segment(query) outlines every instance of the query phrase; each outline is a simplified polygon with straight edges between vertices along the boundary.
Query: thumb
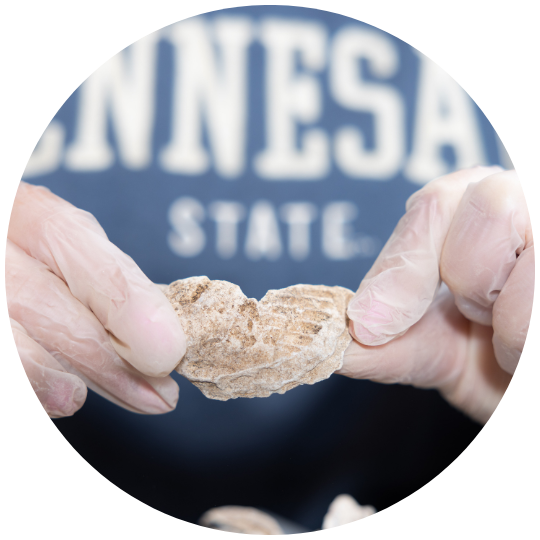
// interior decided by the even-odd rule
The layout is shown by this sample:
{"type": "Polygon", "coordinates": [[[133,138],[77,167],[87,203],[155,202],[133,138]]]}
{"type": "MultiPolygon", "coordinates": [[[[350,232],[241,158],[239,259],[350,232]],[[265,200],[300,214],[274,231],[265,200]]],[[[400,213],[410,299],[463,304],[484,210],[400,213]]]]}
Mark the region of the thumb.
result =
{"type": "Polygon", "coordinates": [[[424,315],[435,296],[440,282],[439,266],[442,248],[455,212],[468,184],[479,181],[501,168],[498,167],[476,167],[451,174],[431,182],[407,201],[407,212],[402,218],[371,269],[360,285],[358,291],[349,304],[348,315],[352,323],[351,331],[358,342],[367,345],[381,345],[403,334],[424,315]]]}

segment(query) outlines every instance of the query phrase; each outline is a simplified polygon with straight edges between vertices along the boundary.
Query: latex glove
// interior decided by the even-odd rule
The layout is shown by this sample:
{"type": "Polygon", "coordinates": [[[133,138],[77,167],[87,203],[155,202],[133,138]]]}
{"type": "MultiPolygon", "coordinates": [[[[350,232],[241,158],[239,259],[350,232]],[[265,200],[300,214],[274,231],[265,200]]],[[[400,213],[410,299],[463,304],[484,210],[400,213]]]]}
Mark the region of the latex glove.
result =
{"type": "Polygon", "coordinates": [[[46,189],[21,182],[15,199],[9,227],[6,255],[6,283],[8,306],[16,343],[24,367],[34,389],[44,407],[51,417],[69,416],[80,408],[86,399],[86,386],[120,406],[135,412],[154,414],[168,412],[176,406],[179,391],[177,383],[168,375],[185,354],[185,336],[174,310],[160,289],[149,280],[132,260],[109,241],[104,231],[92,215],[73,206],[46,189]]]}
{"type": "Polygon", "coordinates": [[[534,286],[534,250],[531,226],[524,196],[514,171],[504,171],[498,167],[478,167],[447,175],[429,183],[408,200],[405,213],[348,307],[351,333],[355,339],[346,352],[341,373],[356,378],[366,378],[385,383],[403,383],[425,388],[437,388],[453,404],[480,422],[486,422],[499,402],[516,367],[523,348],[531,315],[534,286]]]}

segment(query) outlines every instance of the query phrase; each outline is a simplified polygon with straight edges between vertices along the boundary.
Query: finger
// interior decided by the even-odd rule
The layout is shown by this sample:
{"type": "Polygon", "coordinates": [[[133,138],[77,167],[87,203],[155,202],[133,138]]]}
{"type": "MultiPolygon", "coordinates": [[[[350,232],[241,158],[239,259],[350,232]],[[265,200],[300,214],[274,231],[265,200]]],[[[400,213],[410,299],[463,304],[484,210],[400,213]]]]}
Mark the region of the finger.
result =
{"type": "Polygon", "coordinates": [[[457,379],[439,388],[443,396],[452,404],[479,422],[486,423],[494,412],[505,392],[511,380],[511,375],[502,369],[496,361],[492,344],[493,328],[470,321],[470,328],[466,362],[457,379]]]}
{"type": "Polygon", "coordinates": [[[43,188],[29,185],[22,182],[17,193],[10,221],[8,237],[28,254],[48,266],[55,274],[66,282],[73,296],[93,312],[104,327],[110,332],[112,343],[119,355],[141,372],[151,376],[164,376],[171,372],[185,353],[185,337],[179,320],[169,302],[154,284],[145,276],[132,259],[107,240],[106,234],[91,214],[78,209],[43,188]]]}
{"type": "Polygon", "coordinates": [[[367,346],[353,341],[345,353],[343,366],[339,373],[355,378],[368,379],[378,382],[409,384],[424,388],[439,387],[455,377],[465,360],[469,327],[468,323],[455,307],[451,293],[444,287],[434,300],[425,316],[404,335],[386,344],[377,346],[367,346]]]}
{"type": "Polygon", "coordinates": [[[87,389],[82,380],[77,376],[67,373],[59,363],[40,345],[30,338],[22,326],[14,320],[10,319],[14,338],[21,361],[31,384],[39,400],[49,416],[55,418],[71,416],[82,407],[86,399],[87,389]]]}
{"type": "Polygon", "coordinates": [[[500,167],[476,167],[442,177],[428,184],[408,200],[405,213],[371,269],[361,283],[357,293],[349,304],[348,315],[352,322],[355,338],[365,345],[381,345],[403,334],[424,315],[436,294],[439,283],[439,264],[442,248],[456,208],[468,184],[478,181],[496,171],[501,171],[500,167]]]}
{"type": "Polygon", "coordinates": [[[169,412],[175,407],[178,397],[178,384],[171,378],[155,379],[138,373],[134,368],[120,358],[112,346],[106,331],[94,315],[76,299],[71,294],[65,283],[55,275],[42,263],[30,257],[8,239],[6,253],[6,289],[10,316],[24,326],[30,336],[54,357],[67,372],[77,375],[93,390],[110,400],[132,411],[150,414],[169,412]]]}
{"type": "Polygon", "coordinates": [[[168,288],[169,286],[165,284],[155,284],[160,290],[160,291],[164,292],[169,289],[168,288]]]}
{"type": "Polygon", "coordinates": [[[441,257],[441,277],[453,292],[459,309],[469,319],[484,325],[491,325],[493,305],[516,263],[517,258],[528,242],[532,241],[532,233],[525,199],[515,171],[507,171],[486,177],[482,181],[469,185],[459,204],[449,229],[441,257]]]}
{"type": "Polygon", "coordinates": [[[502,397],[510,378],[500,368],[493,357],[491,335],[483,334],[488,328],[480,327],[480,334],[474,326],[478,326],[464,318],[455,305],[452,295],[444,285],[423,318],[409,329],[406,334],[384,345],[368,346],[353,341],[345,353],[343,366],[338,373],[351,377],[390,384],[394,383],[409,384],[423,388],[438,388],[449,402],[481,422],[487,421],[502,397]]]}
{"type": "Polygon", "coordinates": [[[509,373],[514,373],[523,350],[531,316],[534,291],[534,246],[530,245],[519,256],[514,267],[504,285],[493,306],[493,344],[496,358],[502,368],[509,373]]]}

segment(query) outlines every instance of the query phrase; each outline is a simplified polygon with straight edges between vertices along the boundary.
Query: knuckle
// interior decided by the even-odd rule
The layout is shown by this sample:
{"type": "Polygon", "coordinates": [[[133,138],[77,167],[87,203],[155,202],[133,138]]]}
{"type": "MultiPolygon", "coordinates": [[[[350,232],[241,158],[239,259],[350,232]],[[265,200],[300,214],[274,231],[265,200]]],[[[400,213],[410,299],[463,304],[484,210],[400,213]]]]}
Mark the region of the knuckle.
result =
{"type": "Polygon", "coordinates": [[[409,211],[414,206],[419,206],[434,207],[437,209],[443,206],[445,201],[450,197],[454,190],[449,184],[439,180],[435,180],[410,196],[406,204],[406,210],[409,211]]]}
{"type": "Polygon", "coordinates": [[[481,190],[485,188],[487,193],[500,189],[501,190],[505,189],[514,194],[519,187],[519,183],[515,171],[504,171],[496,167],[477,166],[469,169],[462,169],[438,178],[434,179],[417,192],[413,194],[407,202],[407,207],[418,202],[442,204],[447,205],[457,204],[465,192],[473,186],[481,185],[481,190]],[[487,183],[483,181],[490,179],[487,183]]]}
{"type": "Polygon", "coordinates": [[[508,348],[522,350],[525,342],[529,327],[530,313],[517,313],[509,311],[504,303],[496,301],[493,310],[493,329],[499,340],[508,348]]]}
{"type": "Polygon", "coordinates": [[[513,170],[491,175],[478,182],[473,184],[469,187],[470,191],[470,203],[475,206],[478,210],[488,217],[497,217],[502,215],[506,215],[516,210],[523,203],[523,195],[519,181],[513,170]]]}
{"type": "Polygon", "coordinates": [[[522,351],[527,333],[526,329],[522,332],[511,331],[508,326],[506,326],[503,324],[495,324],[495,322],[493,326],[494,330],[494,335],[497,336],[498,341],[503,345],[505,349],[510,350],[515,350],[522,351]]]}

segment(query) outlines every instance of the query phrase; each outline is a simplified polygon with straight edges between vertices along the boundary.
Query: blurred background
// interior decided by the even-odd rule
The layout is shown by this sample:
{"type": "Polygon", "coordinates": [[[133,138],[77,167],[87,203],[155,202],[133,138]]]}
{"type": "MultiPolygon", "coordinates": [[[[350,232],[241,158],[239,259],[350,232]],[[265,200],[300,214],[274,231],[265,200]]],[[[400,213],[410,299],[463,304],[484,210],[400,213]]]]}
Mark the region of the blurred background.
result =
{"type": "MultiPolygon", "coordinates": [[[[261,298],[267,291],[299,283],[339,285],[355,290],[404,212],[406,198],[428,181],[454,169],[483,164],[512,165],[488,119],[455,81],[423,55],[395,37],[363,23],[327,12],[294,7],[260,6],[218,11],[163,28],[120,52],[87,79],[58,112],[38,143],[22,179],[49,187],[53,192],[95,215],[113,243],[130,255],[154,283],[167,283],[197,274],[237,283],[248,297],[261,298]]],[[[180,376],[174,375],[182,390],[176,412],[151,418],[124,411],[91,392],[84,407],[71,418],[53,421],[73,447],[104,476],[131,495],[162,512],[193,523],[210,507],[233,504],[259,507],[288,518],[307,530],[319,529],[330,501],[343,492],[380,511],[417,490],[453,462],[482,428],[448,405],[436,392],[332,376],[329,380],[265,399],[209,400],[180,376]]]]}

